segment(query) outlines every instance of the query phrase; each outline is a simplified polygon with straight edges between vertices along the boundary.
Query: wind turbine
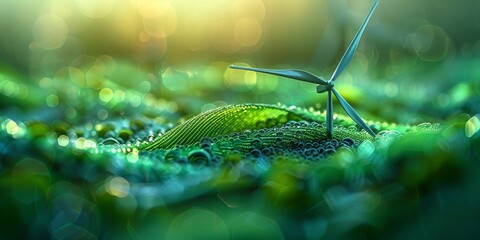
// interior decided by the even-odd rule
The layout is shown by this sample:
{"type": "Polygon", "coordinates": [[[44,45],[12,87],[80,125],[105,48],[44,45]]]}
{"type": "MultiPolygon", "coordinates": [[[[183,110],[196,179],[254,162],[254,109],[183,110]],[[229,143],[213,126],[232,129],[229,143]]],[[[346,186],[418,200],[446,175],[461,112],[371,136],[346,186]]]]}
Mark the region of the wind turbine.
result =
{"type": "Polygon", "coordinates": [[[355,122],[368,132],[371,136],[375,137],[375,134],[356,112],[334,87],[335,81],[342,72],[349,64],[357,48],[364,30],[373,12],[378,4],[379,0],[375,0],[375,1],[369,13],[347,49],[344,54],[331,77],[328,81],[322,79],[308,72],[301,70],[291,69],[279,70],[271,69],[255,68],[231,65],[230,68],[252,71],[275,75],[307,82],[318,84],[316,88],[317,93],[322,93],[327,92],[328,96],[327,101],[326,123],[327,127],[327,136],[331,139],[333,130],[333,112],[332,91],[345,111],[355,122]]]}

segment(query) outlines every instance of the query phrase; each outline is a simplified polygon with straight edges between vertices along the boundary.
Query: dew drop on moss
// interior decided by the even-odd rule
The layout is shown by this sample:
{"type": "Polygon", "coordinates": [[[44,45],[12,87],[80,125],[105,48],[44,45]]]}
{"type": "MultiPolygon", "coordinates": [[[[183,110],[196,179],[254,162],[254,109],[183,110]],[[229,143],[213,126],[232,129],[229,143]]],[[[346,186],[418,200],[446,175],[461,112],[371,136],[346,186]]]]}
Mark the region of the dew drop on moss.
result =
{"type": "Polygon", "coordinates": [[[370,157],[373,153],[375,149],[375,147],[374,143],[368,140],[362,142],[358,148],[357,150],[359,158],[366,158],[370,157]]]}
{"type": "Polygon", "coordinates": [[[353,139],[349,138],[345,138],[341,141],[344,143],[349,146],[353,146],[355,142],[354,141],[353,139]]]}
{"type": "Polygon", "coordinates": [[[258,158],[262,156],[263,155],[262,152],[258,149],[252,149],[249,153],[250,156],[254,158],[258,158]]]}
{"type": "Polygon", "coordinates": [[[197,164],[210,164],[212,159],[211,158],[210,154],[204,150],[193,150],[195,151],[191,151],[188,155],[188,159],[190,163],[197,164]]]}
{"type": "Polygon", "coordinates": [[[263,145],[263,142],[259,139],[258,138],[254,139],[251,143],[251,146],[256,149],[261,149],[263,145]]]}
{"type": "Polygon", "coordinates": [[[427,122],[423,123],[421,123],[417,125],[417,128],[423,130],[429,129],[432,125],[431,123],[427,122]]]}
{"type": "Polygon", "coordinates": [[[220,165],[222,164],[224,160],[222,156],[220,155],[214,155],[212,158],[212,163],[216,165],[220,165]]]}
{"type": "Polygon", "coordinates": [[[121,129],[118,134],[118,138],[119,137],[125,141],[126,141],[131,138],[133,134],[132,130],[128,129],[121,129]]]}
{"type": "Polygon", "coordinates": [[[272,155],[272,154],[274,151],[272,147],[268,147],[263,149],[262,150],[262,154],[266,156],[268,156],[272,155]]]}
{"type": "Polygon", "coordinates": [[[176,161],[178,160],[180,156],[180,152],[176,149],[171,149],[173,150],[168,150],[165,154],[165,160],[170,161],[176,161]]]}
{"type": "Polygon", "coordinates": [[[310,156],[315,157],[319,155],[318,150],[314,148],[308,148],[304,150],[304,155],[306,156],[310,156]]]}
{"type": "Polygon", "coordinates": [[[326,155],[330,155],[335,153],[337,151],[333,148],[334,149],[330,148],[327,148],[324,153],[326,155]]]}

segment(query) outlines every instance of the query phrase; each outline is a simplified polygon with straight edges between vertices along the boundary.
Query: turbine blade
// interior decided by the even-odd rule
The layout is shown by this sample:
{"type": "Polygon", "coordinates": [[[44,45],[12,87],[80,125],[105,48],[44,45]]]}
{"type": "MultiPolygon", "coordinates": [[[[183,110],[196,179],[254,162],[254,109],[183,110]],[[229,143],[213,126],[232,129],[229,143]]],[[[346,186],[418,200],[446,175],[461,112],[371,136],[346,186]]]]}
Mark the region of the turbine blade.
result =
{"type": "Polygon", "coordinates": [[[375,9],[378,4],[379,0],[375,0],[375,1],[371,9],[366,18],[347,49],[344,54],[334,72],[330,80],[334,82],[337,78],[348,65],[350,62],[352,58],[355,53],[362,35],[365,28],[371,16],[375,9]]]}
{"type": "Polygon", "coordinates": [[[375,134],[362,119],[358,114],[348,103],[333,87],[332,90],[339,102],[347,114],[359,125],[368,132],[371,136],[375,137],[375,134]]]}
{"type": "Polygon", "coordinates": [[[330,90],[328,91],[327,106],[326,118],[327,132],[327,137],[331,139],[333,135],[333,103],[332,94],[330,90]]]}
{"type": "Polygon", "coordinates": [[[239,69],[243,70],[259,72],[269,74],[275,75],[283,77],[290,78],[298,80],[317,84],[325,85],[329,84],[327,82],[308,72],[300,70],[289,69],[285,70],[279,70],[269,69],[257,68],[238,66],[234,65],[230,65],[230,68],[235,69],[239,69]]]}

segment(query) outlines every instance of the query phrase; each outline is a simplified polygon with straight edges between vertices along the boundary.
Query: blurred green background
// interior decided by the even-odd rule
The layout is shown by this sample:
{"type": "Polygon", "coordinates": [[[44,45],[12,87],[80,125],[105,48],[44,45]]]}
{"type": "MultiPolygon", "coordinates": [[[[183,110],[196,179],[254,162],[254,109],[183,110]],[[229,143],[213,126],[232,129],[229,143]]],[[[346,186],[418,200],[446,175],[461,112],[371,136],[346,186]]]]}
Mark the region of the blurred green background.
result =
{"type": "MultiPolygon", "coordinates": [[[[45,0],[39,1],[5,0],[0,3],[0,62],[22,74],[22,83],[36,85],[49,91],[73,91],[74,87],[116,90],[114,85],[136,87],[142,101],[165,99],[173,100],[173,110],[186,108],[188,112],[197,113],[220,105],[245,102],[282,103],[324,109],[325,96],[316,94],[314,86],[277,77],[226,69],[231,63],[270,68],[294,68],[305,69],[328,79],[372,4],[368,1],[303,0],[299,1],[277,0],[209,0],[199,1],[145,0],[101,1],[45,0]]],[[[362,112],[391,121],[415,123],[427,120],[443,119],[462,108],[479,112],[479,107],[469,105],[469,97],[478,95],[479,89],[478,57],[480,53],[478,13],[480,4],[473,0],[389,1],[381,1],[364,35],[360,47],[351,64],[342,76],[337,86],[347,99],[362,112]]],[[[10,91],[2,85],[3,93],[10,91]]]]}
{"type": "MultiPolygon", "coordinates": [[[[147,135],[159,134],[200,113],[221,106],[239,103],[261,103],[293,105],[325,111],[326,96],[316,94],[314,85],[268,75],[228,69],[229,64],[269,68],[298,68],[329,78],[371,6],[372,1],[359,0],[0,0],[0,187],[5,197],[0,198],[0,208],[5,215],[0,221],[0,237],[51,237],[57,239],[94,238],[133,239],[207,237],[199,234],[212,234],[220,238],[261,238],[280,239],[298,236],[305,239],[366,237],[429,238],[475,237],[478,225],[478,170],[480,117],[480,2],[475,0],[402,0],[381,0],[365,32],[353,61],[337,81],[336,87],[362,117],[373,121],[412,125],[424,122],[440,122],[446,129],[441,136],[412,136],[394,142],[368,141],[357,151],[345,151],[326,162],[311,165],[280,163],[263,172],[247,160],[220,170],[212,168],[193,168],[192,175],[183,175],[187,167],[156,162],[148,157],[125,160],[117,154],[92,154],[84,150],[97,145],[96,137],[83,137],[84,132],[105,130],[107,126],[125,126],[145,123],[147,135]],[[152,121],[158,129],[150,129],[152,121]]],[[[335,113],[344,113],[339,104],[335,103],[335,113]]]]}

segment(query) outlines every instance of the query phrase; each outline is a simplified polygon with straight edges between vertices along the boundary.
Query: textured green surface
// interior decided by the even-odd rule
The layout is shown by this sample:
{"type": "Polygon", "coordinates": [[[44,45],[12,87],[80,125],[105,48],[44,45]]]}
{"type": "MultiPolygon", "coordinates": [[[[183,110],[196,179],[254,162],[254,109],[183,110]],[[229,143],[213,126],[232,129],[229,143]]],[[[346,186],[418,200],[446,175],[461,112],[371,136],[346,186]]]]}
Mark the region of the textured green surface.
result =
{"type": "Polygon", "coordinates": [[[179,145],[190,145],[198,142],[205,137],[215,137],[241,131],[248,129],[255,129],[269,127],[280,126],[290,120],[301,120],[300,116],[286,109],[269,105],[253,104],[246,104],[244,105],[233,105],[217,108],[198,115],[190,119],[171,130],[166,133],[153,143],[145,147],[145,149],[156,149],[160,148],[167,149],[179,145]]]}
{"type": "MultiPolygon", "coordinates": [[[[364,237],[382,239],[391,234],[390,229],[403,229],[421,204],[429,204],[434,210],[443,209],[435,200],[422,199],[417,196],[435,196],[434,188],[445,193],[444,188],[432,186],[446,181],[459,184],[459,173],[472,171],[468,160],[478,155],[476,135],[476,118],[458,117],[442,125],[427,123],[411,125],[365,120],[378,134],[374,139],[364,131],[360,131],[349,118],[341,114],[335,114],[334,140],[327,140],[324,123],[325,114],[314,109],[290,106],[257,104],[239,104],[220,107],[197,115],[183,122],[177,120],[178,116],[164,110],[165,105],[139,106],[136,113],[128,118],[114,115],[105,121],[99,120],[76,123],[72,121],[48,121],[48,114],[36,120],[22,121],[15,117],[1,116],[0,149],[2,159],[0,167],[0,186],[7,197],[0,199],[1,210],[14,218],[3,218],[0,222],[2,233],[14,237],[64,238],[68,233],[78,237],[99,236],[118,239],[134,238],[171,237],[210,235],[218,222],[222,227],[222,234],[236,234],[250,238],[255,236],[315,239],[356,238],[360,231],[364,237]],[[469,139],[465,134],[466,121],[468,128],[469,139]],[[18,228],[30,230],[18,233],[18,228]],[[385,230],[372,230],[388,226],[385,230]]],[[[119,101],[108,108],[130,109],[129,105],[119,101]]],[[[84,95],[98,97],[97,91],[88,92],[84,95]]],[[[105,105],[101,103],[91,106],[101,110],[105,105]]]]}
{"type": "MultiPolygon", "coordinates": [[[[178,126],[167,132],[152,143],[141,147],[141,149],[149,150],[156,149],[166,149],[182,145],[191,145],[199,143],[202,139],[208,137],[212,138],[224,136],[233,133],[241,133],[246,130],[265,129],[270,129],[270,131],[255,132],[249,135],[245,135],[243,139],[239,139],[235,142],[230,142],[230,149],[243,146],[257,137],[267,145],[275,145],[275,141],[279,138],[287,143],[295,140],[312,141],[319,141],[327,139],[326,130],[324,124],[310,124],[306,121],[312,121],[316,122],[324,116],[315,116],[313,113],[305,114],[306,110],[301,111],[273,105],[255,104],[243,104],[241,105],[231,105],[214,109],[198,115],[186,121],[178,126]],[[287,126],[278,128],[290,121],[304,121],[304,123],[287,126]]],[[[335,128],[334,139],[341,140],[348,137],[352,138],[357,141],[361,141],[369,138],[364,132],[360,132],[353,128],[346,129],[343,125],[335,128]]]]}

